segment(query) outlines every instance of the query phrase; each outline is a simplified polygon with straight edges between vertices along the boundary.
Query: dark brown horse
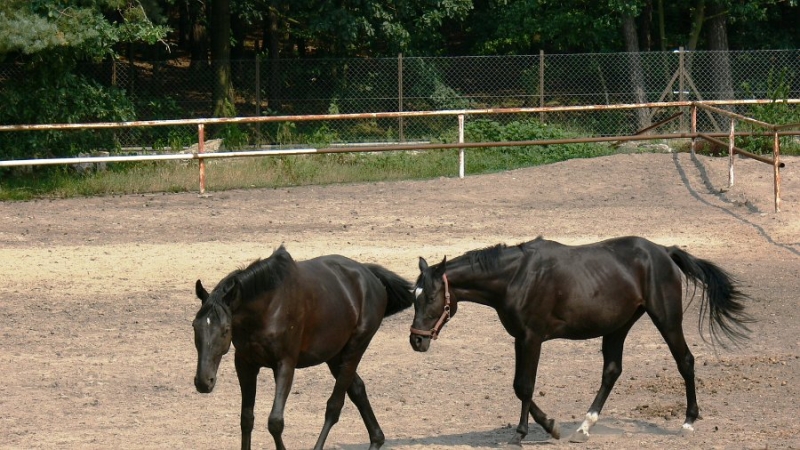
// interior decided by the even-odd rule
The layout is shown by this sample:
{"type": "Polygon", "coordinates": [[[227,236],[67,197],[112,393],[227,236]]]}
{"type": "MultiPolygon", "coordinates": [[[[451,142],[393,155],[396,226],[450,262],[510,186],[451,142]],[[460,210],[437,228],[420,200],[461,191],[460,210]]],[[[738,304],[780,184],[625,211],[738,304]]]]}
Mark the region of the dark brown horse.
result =
{"type": "Polygon", "coordinates": [[[220,360],[233,343],[235,350],[235,366],[242,394],[241,419],[242,449],[249,449],[253,427],[257,377],[261,367],[272,368],[275,381],[275,395],[267,426],[279,450],[285,448],[281,435],[284,427],[284,409],[291,387],[295,369],[326,363],[335,378],[334,389],[327,403],[324,424],[314,449],[322,449],[332,426],[338,421],[346,393],[359,410],[369,433],[370,449],[379,449],[386,439],[371,408],[363,382],[356,372],[357,366],[384,317],[398,312],[414,304],[409,282],[381,266],[359,263],[339,255],[324,256],[296,263],[282,245],[267,259],[254,262],[244,269],[234,271],[221,280],[211,293],[206,292],[199,279],[196,284],[196,294],[203,303],[192,324],[198,358],[195,386],[200,393],[210,393],[214,387],[220,360]]]}
{"type": "Polygon", "coordinates": [[[568,246],[539,238],[513,247],[501,245],[469,252],[452,260],[429,266],[422,257],[419,261],[420,276],[417,281],[417,295],[410,339],[413,350],[425,352],[450,317],[456,313],[459,301],[471,301],[494,308],[506,330],[515,338],[516,369],[513,386],[522,406],[519,424],[510,444],[519,445],[528,432],[528,414],[556,439],[560,438],[559,427],[532,400],[542,342],[558,338],[580,340],[601,337],[604,363],[600,388],[581,425],[569,439],[574,442],[585,442],[622,370],[623,345],[629,330],[642,315],[648,314],[666,342],[685,382],[687,403],[686,417],[681,431],[690,433],[699,413],[695,390],[694,359],[686,343],[682,326],[683,310],[683,278],[702,287],[699,322],[701,335],[707,315],[712,341],[719,342],[720,331],[734,342],[745,339],[749,331],[746,324],[752,320],[744,311],[742,300],[746,299],[726,272],[711,262],[696,258],[676,247],[664,247],[639,237],[624,237],[581,246],[568,246]]]}

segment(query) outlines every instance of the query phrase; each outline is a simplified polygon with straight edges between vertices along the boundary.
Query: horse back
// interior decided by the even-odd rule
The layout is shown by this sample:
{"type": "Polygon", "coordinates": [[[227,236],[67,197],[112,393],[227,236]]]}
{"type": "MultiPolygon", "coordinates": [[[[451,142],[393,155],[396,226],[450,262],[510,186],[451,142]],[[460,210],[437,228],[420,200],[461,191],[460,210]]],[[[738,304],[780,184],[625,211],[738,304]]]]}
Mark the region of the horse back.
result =
{"type": "Polygon", "coordinates": [[[518,272],[528,278],[518,286],[524,286],[522,316],[535,321],[534,327],[547,330],[544,334],[547,339],[557,338],[584,339],[601,336],[623,326],[635,317],[641,308],[648,309],[663,303],[664,291],[674,292],[674,288],[681,289],[679,273],[663,247],[641,237],[631,236],[611,239],[591,244],[571,246],[541,239],[533,241],[525,249],[529,256],[524,261],[526,269],[518,272]],[[670,287],[659,285],[666,282],[670,287]]]}
{"type": "MultiPolygon", "coordinates": [[[[328,255],[296,263],[296,268],[278,288],[248,303],[250,310],[246,315],[257,320],[251,322],[248,341],[242,348],[254,349],[260,365],[273,367],[276,362],[285,358],[293,359],[298,368],[316,365],[328,361],[339,353],[348,345],[367,345],[380,325],[386,304],[386,293],[381,283],[364,265],[345,257],[337,255],[328,255]]],[[[237,353],[241,350],[237,344],[237,353]]]]}

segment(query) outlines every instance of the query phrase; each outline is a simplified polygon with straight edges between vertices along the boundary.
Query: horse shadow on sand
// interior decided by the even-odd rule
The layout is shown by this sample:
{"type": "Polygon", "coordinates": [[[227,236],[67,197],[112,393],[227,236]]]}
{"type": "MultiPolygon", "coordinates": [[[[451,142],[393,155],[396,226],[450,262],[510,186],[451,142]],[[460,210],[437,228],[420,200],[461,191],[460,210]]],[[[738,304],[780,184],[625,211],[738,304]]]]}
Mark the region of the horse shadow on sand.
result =
{"type": "MultiPolygon", "coordinates": [[[[514,433],[514,425],[509,425],[490,430],[448,434],[416,438],[392,439],[388,436],[383,448],[388,449],[399,447],[412,446],[426,448],[469,447],[478,448],[506,448],[506,444],[514,433]]],[[[639,435],[660,436],[672,436],[679,437],[679,429],[666,429],[650,422],[640,420],[606,417],[600,421],[592,428],[589,442],[620,438],[629,439],[632,444],[636,442],[635,437],[639,435]]],[[[569,434],[581,425],[582,421],[560,422],[561,431],[565,433],[561,440],[555,440],[540,427],[532,424],[530,432],[522,443],[524,447],[540,447],[544,448],[565,445],[569,445],[569,434]]],[[[337,447],[343,450],[363,450],[364,444],[357,445],[344,445],[337,447]]]]}

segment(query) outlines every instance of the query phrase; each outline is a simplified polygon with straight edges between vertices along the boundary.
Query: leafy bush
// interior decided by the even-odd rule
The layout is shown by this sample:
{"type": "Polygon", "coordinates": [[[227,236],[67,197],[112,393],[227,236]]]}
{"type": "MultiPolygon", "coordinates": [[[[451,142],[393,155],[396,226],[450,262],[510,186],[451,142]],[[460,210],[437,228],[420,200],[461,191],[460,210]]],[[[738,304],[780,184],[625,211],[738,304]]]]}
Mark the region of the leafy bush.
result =
{"type": "MultiPolygon", "coordinates": [[[[756,119],[768,123],[776,125],[800,123],[800,108],[796,105],[789,104],[786,100],[790,98],[793,81],[793,77],[785,67],[780,72],[770,71],[766,83],[766,91],[771,103],[752,105],[750,115],[756,119]]],[[[746,150],[758,154],[772,153],[773,144],[772,137],[764,136],[743,137],[741,147],[746,150]]],[[[795,154],[799,151],[797,142],[793,140],[786,140],[788,145],[782,143],[781,148],[784,153],[795,154]]],[[[753,90],[750,85],[745,84],[744,89],[749,92],[753,90]]],[[[753,131],[757,132],[766,130],[754,126],[753,131]]]]}
{"type": "MultiPolygon", "coordinates": [[[[38,77],[27,77],[8,83],[0,93],[0,123],[9,124],[47,124],[126,121],[135,119],[134,106],[121,90],[111,87],[106,87],[86,78],[68,72],[50,85],[42,85],[38,77]]],[[[81,130],[77,131],[33,131],[9,133],[0,133],[0,159],[19,159],[61,157],[69,157],[95,149],[109,149],[117,147],[114,130],[81,130]]]]}
{"type": "MultiPolygon", "coordinates": [[[[549,163],[576,158],[594,157],[613,153],[612,149],[605,145],[582,143],[569,144],[497,147],[470,149],[467,164],[470,172],[481,172],[502,170],[549,163]]],[[[548,125],[534,119],[515,120],[504,124],[493,120],[479,119],[465,123],[465,140],[469,142],[492,142],[561,139],[577,137],[563,129],[548,125]]]]}

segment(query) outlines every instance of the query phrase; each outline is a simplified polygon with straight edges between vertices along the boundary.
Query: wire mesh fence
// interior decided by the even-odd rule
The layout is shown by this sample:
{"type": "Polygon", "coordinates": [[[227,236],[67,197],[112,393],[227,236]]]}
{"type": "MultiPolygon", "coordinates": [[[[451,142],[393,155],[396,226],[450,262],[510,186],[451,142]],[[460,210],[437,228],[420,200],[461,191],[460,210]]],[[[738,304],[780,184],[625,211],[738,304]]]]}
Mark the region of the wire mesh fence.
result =
{"type": "MultiPolygon", "coordinates": [[[[782,99],[800,97],[800,50],[730,52],[686,51],[669,52],[461,57],[415,57],[344,59],[235,60],[231,65],[237,116],[326,114],[583,105],[604,105],[684,100],[782,99]]],[[[209,64],[174,59],[165,61],[117,61],[82,65],[78,72],[100,84],[120,88],[135,107],[136,120],[177,119],[211,117],[213,109],[213,70],[209,64]]],[[[453,140],[457,133],[457,122],[451,117],[417,117],[258,124],[219,125],[208,127],[207,137],[223,139],[228,148],[274,145],[453,140]]],[[[516,122],[536,121],[589,136],[630,135],[679,111],[664,108],[648,110],[598,110],[561,113],[484,115],[466,121],[495,121],[504,125],[516,122]]],[[[180,149],[196,141],[196,130],[189,126],[113,130],[111,139],[118,148],[180,149]]],[[[23,67],[13,64],[0,64],[0,91],[11,89],[16,81],[26,76],[23,67]]],[[[726,132],[726,118],[704,113],[698,116],[697,130],[701,132],[726,132]]],[[[687,131],[689,127],[686,117],[664,124],[662,132],[687,131]]],[[[746,115],[771,114],[761,106],[736,106],[736,112],[746,115]]]]}

